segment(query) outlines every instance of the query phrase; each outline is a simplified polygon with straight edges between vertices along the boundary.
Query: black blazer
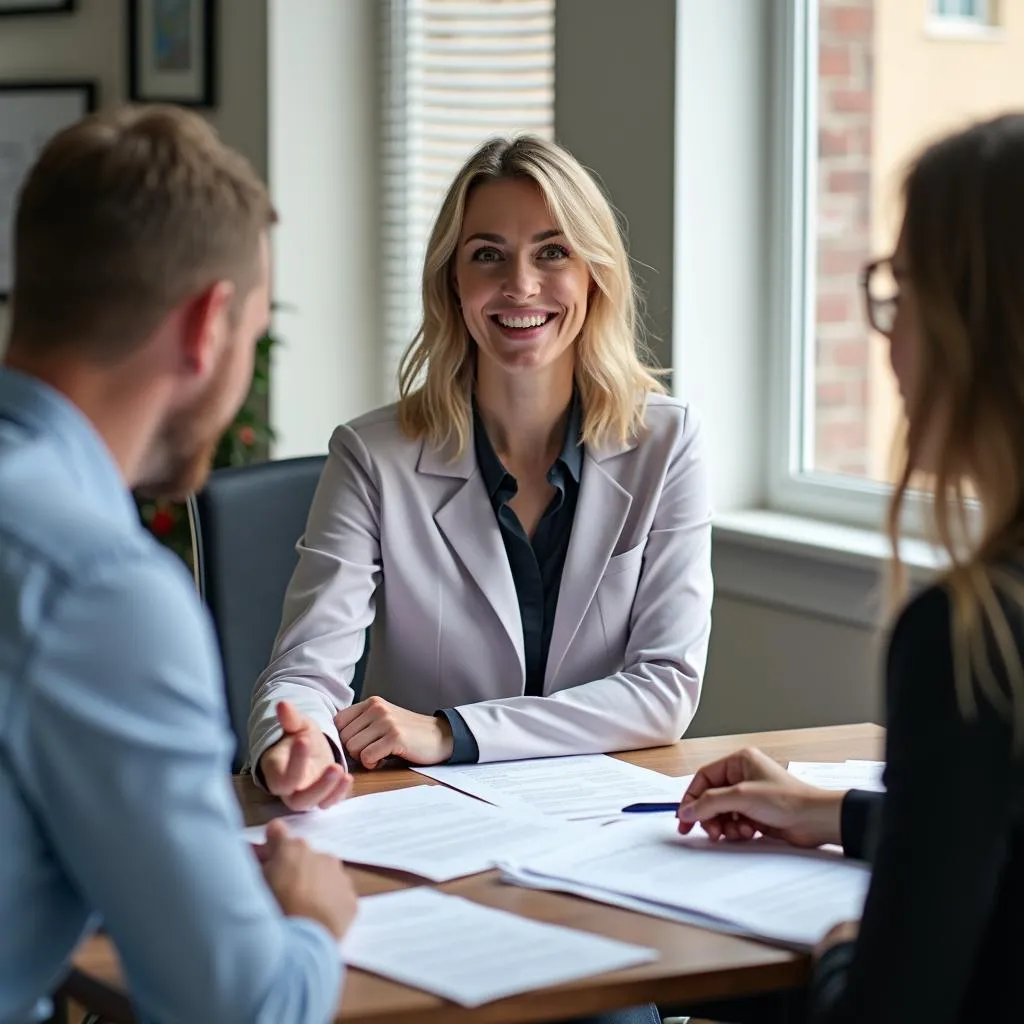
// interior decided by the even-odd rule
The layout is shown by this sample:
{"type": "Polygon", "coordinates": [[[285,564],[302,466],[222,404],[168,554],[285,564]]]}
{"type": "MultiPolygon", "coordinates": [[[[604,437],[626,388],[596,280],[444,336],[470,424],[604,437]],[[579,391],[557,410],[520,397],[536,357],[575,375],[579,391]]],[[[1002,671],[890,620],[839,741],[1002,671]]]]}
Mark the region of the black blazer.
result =
{"type": "MultiPolygon", "coordinates": [[[[991,685],[974,683],[976,714],[964,715],[956,699],[951,646],[950,601],[944,589],[930,588],[912,602],[898,620],[890,642],[887,663],[887,741],[886,794],[850,792],[844,802],[842,827],[845,852],[872,861],[872,880],[857,941],[832,948],[818,965],[811,992],[811,1017],[817,1024],[955,1024],[1024,1021],[1024,748],[1014,747],[1005,673],[997,673],[995,698],[985,696],[991,685]]],[[[1024,652],[1024,609],[1006,605],[1015,644],[1024,652]]],[[[1017,693],[1017,715],[1024,714],[1023,694],[1017,693]]]]}

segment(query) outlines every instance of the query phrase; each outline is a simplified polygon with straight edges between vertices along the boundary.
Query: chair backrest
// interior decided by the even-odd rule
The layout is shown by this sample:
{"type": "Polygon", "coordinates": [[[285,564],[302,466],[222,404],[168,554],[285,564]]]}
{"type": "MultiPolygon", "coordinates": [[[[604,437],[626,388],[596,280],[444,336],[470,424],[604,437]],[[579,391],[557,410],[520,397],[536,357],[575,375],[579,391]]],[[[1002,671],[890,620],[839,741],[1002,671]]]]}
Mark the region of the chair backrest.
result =
{"type": "MultiPolygon", "coordinates": [[[[211,612],[219,641],[232,726],[237,740],[234,770],[240,769],[248,754],[247,726],[254,683],[267,664],[280,623],[283,598],[297,560],[295,544],[304,532],[309,508],[325,459],[320,455],[217,470],[211,474],[204,490],[194,497],[199,559],[197,576],[201,594],[211,612]]],[[[356,687],[363,665],[357,667],[356,687]]]]}

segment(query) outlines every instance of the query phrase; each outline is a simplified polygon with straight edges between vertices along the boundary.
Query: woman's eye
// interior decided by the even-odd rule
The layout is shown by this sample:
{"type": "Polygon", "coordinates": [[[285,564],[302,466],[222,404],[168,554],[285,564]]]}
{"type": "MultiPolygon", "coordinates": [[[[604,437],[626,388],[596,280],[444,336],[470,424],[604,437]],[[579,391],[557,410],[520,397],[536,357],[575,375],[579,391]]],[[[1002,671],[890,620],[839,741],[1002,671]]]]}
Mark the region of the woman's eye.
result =
{"type": "Polygon", "coordinates": [[[569,254],[567,249],[560,245],[552,244],[543,247],[538,254],[540,259],[549,260],[558,260],[568,258],[569,254]]]}
{"type": "Polygon", "coordinates": [[[496,249],[489,247],[483,247],[473,252],[472,260],[478,262],[495,262],[501,258],[501,253],[496,249]]]}

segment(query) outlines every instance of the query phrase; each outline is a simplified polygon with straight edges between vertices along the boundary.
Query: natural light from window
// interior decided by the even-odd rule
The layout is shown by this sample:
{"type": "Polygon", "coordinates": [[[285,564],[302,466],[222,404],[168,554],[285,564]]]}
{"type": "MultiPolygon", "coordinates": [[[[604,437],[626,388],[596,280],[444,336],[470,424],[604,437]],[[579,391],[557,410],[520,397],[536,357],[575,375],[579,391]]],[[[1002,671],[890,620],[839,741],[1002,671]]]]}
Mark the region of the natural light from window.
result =
{"type": "Polygon", "coordinates": [[[893,476],[890,442],[902,411],[888,364],[887,343],[866,327],[860,271],[867,260],[891,253],[899,225],[901,174],[919,147],[939,135],[977,119],[1024,105],[1024,0],[1002,0],[994,9],[999,18],[997,38],[929,32],[937,17],[988,19],[990,5],[978,0],[818,0],[815,97],[816,127],[808,136],[817,142],[812,171],[810,238],[817,251],[808,254],[805,282],[810,291],[805,345],[813,345],[813,358],[804,360],[803,426],[798,432],[800,472],[808,479],[890,482],[893,476]]]}
{"type": "Polygon", "coordinates": [[[385,331],[384,383],[388,394],[396,392],[398,360],[417,330],[421,316],[420,281],[426,242],[446,189],[469,154],[490,137],[528,131],[551,139],[554,129],[554,0],[389,0],[381,5],[383,24],[384,91],[383,264],[385,331]]]}

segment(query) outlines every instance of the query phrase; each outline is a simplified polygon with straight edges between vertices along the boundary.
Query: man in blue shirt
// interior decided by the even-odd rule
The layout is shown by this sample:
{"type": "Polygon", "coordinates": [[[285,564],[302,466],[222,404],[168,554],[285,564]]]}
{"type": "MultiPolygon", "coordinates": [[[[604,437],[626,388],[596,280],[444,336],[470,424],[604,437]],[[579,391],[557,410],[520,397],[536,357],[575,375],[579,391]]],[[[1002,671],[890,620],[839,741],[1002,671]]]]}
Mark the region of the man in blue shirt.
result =
{"type": "MultiPolygon", "coordinates": [[[[0,379],[0,1023],[42,1018],[77,941],[101,920],[119,949],[139,1016],[146,1019],[269,1023],[327,1021],[334,1013],[342,978],[338,941],[355,913],[355,896],[342,866],[276,829],[257,857],[240,836],[241,819],[229,778],[232,744],[214,636],[182,564],[142,530],[128,489],[177,496],[202,485],[214,446],[249,389],[255,344],[269,317],[269,229],[275,217],[265,190],[245,161],[221,143],[204,120],[181,109],[152,107],[94,115],[58,135],[44,150],[21,191],[15,225],[13,309],[5,364],[0,379]]],[[[340,765],[329,779],[334,800],[344,795],[348,779],[340,765]]]]}

